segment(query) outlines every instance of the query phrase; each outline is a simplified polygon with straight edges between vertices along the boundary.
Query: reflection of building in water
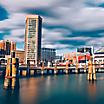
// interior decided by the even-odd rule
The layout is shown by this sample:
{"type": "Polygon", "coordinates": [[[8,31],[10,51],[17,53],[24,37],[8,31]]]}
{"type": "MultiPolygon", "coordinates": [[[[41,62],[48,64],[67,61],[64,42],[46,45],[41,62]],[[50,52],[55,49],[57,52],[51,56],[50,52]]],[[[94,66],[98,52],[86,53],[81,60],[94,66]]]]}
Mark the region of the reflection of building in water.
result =
{"type": "Polygon", "coordinates": [[[95,100],[96,96],[96,82],[90,81],[92,82],[89,82],[88,86],[88,90],[89,96],[92,100],[95,100]]]}
{"type": "Polygon", "coordinates": [[[22,80],[20,91],[21,100],[21,104],[39,104],[36,102],[40,99],[37,98],[40,96],[39,90],[40,84],[38,84],[39,82],[40,81],[34,78],[30,78],[27,80],[22,80]],[[25,86],[24,87],[24,85],[25,85],[25,86]]]}

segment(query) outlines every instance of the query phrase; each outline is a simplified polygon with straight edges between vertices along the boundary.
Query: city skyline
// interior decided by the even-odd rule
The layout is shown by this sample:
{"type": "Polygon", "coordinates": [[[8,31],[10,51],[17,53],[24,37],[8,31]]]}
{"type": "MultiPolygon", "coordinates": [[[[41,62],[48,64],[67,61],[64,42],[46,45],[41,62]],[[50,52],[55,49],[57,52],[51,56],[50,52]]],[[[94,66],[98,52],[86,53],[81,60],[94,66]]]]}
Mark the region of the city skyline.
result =
{"type": "Polygon", "coordinates": [[[58,1],[53,0],[47,1],[41,0],[35,1],[37,0],[21,0],[21,2],[10,0],[12,1],[4,0],[6,1],[2,0],[0,2],[0,14],[2,14],[0,17],[0,40],[7,39],[16,41],[17,43],[17,49],[24,49],[24,43],[23,45],[25,33],[25,19],[26,15],[31,14],[35,14],[39,15],[43,17],[43,31],[42,36],[43,34],[42,43],[42,47],[45,47],[54,48],[58,49],[58,53],[65,53],[70,51],[71,50],[75,50],[77,47],[87,45],[94,45],[96,49],[98,47],[103,46],[104,34],[104,0],[91,0],[93,1],[87,0],[69,0],[56,0],[58,1]]]}

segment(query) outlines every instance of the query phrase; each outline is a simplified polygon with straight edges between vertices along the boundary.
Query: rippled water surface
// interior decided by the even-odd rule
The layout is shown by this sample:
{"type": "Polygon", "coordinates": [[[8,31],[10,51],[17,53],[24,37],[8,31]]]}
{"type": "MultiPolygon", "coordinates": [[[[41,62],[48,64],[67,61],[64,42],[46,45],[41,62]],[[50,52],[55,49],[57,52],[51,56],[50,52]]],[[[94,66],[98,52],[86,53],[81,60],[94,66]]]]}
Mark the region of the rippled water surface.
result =
{"type": "Polygon", "coordinates": [[[97,74],[97,81],[95,82],[90,82],[86,80],[86,74],[79,74],[63,75],[45,76],[34,77],[30,78],[20,78],[19,81],[20,88],[15,90],[4,90],[3,87],[3,81],[4,80],[0,79],[0,104],[104,104],[104,75],[103,73],[101,74],[97,74]]]}

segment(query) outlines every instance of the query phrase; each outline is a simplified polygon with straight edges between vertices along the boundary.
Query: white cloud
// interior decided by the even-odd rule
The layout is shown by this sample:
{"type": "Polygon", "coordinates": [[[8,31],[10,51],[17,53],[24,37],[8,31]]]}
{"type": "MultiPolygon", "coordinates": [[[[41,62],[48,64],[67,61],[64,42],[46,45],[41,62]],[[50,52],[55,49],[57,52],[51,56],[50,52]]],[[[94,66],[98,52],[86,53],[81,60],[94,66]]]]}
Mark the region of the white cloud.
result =
{"type": "Polygon", "coordinates": [[[71,45],[59,44],[45,44],[47,45],[43,45],[43,47],[48,48],[53,48],[60,49],[64,49],[68,47],[73,47],[71,45]]]}
{"type": "Polygon", "coordinates": [[[65,40],[74,40],[77,41],[75,40],[80,41],[87,41],[91,39],[91,37],[78,36],[74,37],[65,38],[65,40]]]}
{"type": "MultiPolygon", "coordinates": [[[[61,0],[55,1],[57,0],[51,0],[47,1],[43,0],[23,0],[20,2],[17,0],[1,0],[0,3],[9,11],[10,8],[10,11],[14,11],[18,14],[14,14],[14,12],[10,12],[11,13],[9,18],[13,21],[11,25],[16,24],[18,24],[18,20],[21,21],[25,15],[21,12],[21,10],[30,8],[34,8],[34,12],[35,10],[35,8],[39,8],[44,7],[48,9],[48,8],[55,13],[58,17],[59,18],[44,17],[44,21],[46,24],[55,25],[61,25],[66,26],[73,29],[74,30],[86,31],[97,30],[95,29],[100,30],[104,28],[104,8],[94,7],[87,7],[85,4],[85,0],[69,0],[71,1],[65,0],[66,1],[61,0]],[[17,19],[17,22],[13,20],[17,19]],[[23,14],[23,16],[21,15],[23,14]]],[[[11,22],[7,21],[5,21],[9,23],[11,22]]],[[[3,24],[6,25],[6,23],[3,24]]],[[[19,22],[22,23],[24,22],[19,22]]]]}
{"type": "Polygon", "coordinates": [[[3,39],[5,40],[9,40],[17,42],[24,42],[24,29],[16,29],[12,30],[10,35],[4,35],[3,39]]]}
{"type": "Polygon", "coordinates": [[[47,29],[43,28],[43,34],[42,32],[44,41],[48,41],[52,42],[57,41],[64,39],[65,36],[66,38],[67,34],[70,35],[71,33],[72,32],[66,29],[47,29]]]}
{"type": "Polygon", "coordinates": [[[58,10],[56,11],[59,16],[57,19],[53,18],[44,17],[45,19],[46,24],[55,25],[61,25],[66,26],[74,30],[81,31],[89,31],[100,30],[104,29],[104,8],[94,7],[85,7],[77,8],[77,9],[75,8],[58,7],[54,8],[54,10],[58,10]]]}
{"type": "Polygon", "coordinates": [[[15,29],[11,31],[11,36],[16,36],[14,37],[18,36],[16,37],[23,36],[25,35],[25,29],[15,29]]]}
{"type": "Polygon", "coordinates": [[[11,14],[8,19],[6,19],[2,21],[0,21],[0,30],[9,29],[16,29],[21,28],[22,25],[22,29],[24,27],[25,29],[25,18],[26,14],[22,13],[13,13],[15,14],[11,14]]]}
{"type": "MultiPolygon", "coordinates": [[[[67,0],[49,0],[50,1],[42,0],[21,0],[20,2],[17,0],[1,0],[0,2],[10,13],[10,20],[5,20],[7,21],[0,24],[6,25],[6,23],[9,23],[11,25],[16,25],[17,27],[18,23],[18,21],[23,21],[19,23],[23,24],[23,23],[26,13],[25,16],[22,10],[25,9],[34,8],[34,12],[35,10],[35,8],[41,8],[43,7],[48,9],[49,8],[52,12],[56,14],[57,18],[49,17],[51,18],[47,17],[44,16],[44,21],[46,24],[55,25],[59,25],[66,26],[73,29],[73,30],[86,31],[100,30],[104,28],[104,8],[96,7],[89,7],[86,5],[85,4],[85,0],[67,0]],[[14,20],[17,19],[17,21],[14,20]],[[11,21],[12,19],[13,21],[13,22],[11,21]],[[11,12],[14,11],[16,12],[11,12]]],[[[97,0],[96,2],[98,2],[97,0]]]]}
{"type": "Polygon", "coordinates": [[[104,46],[104,38],[100,37],[101,38],[93,38],[86,42],[86,45],[91,45],[96,47],[103,46],[104,46]]]}
{"type": "Polygon", "coordinates": [[[56,0],[58,1],[54,0],[47,0],[49,1],[43,0],[19,0],[21,1],[17,0],[0,0],[0,4],[4,6],[9,12],[16,12],[20,11],[24,9],[30,8],[34,8],[35,11],[35,8],[42,7],[48,7],[54,5],[56,4],[54,3],[57,3],[62,0],[56,0]]]}
{"type": "Polygon", "coordinates": [[[104,0],[92,0],[92,2],[96,4],[100,4],[104,3],[104,0]]]}
{"type": "Polygon", "coordinates": [[[4,40],[8,40],[18,42],[24,42],[24,40],[18,37],[14,37],[7,35],[5,35],[4,38],[4,40]]]}
{"type": "Polygon", "coordinates": [[[90,46],[94,46],[94,52],[95,52],[101,48],[102,47],[104,47],[104,38],[100,37],[101,38],[93,38],[86,42],[86,45],[90,46]]]}
{"type": "Polygon", "coordinates": [[[69,35],[72,34],[71,31],[70,31],[66,29],[49,29],[51,30],[43,28],[43,44],[47,44],[52,43],[50,44],[54,43],[53,44],[56,42],[63,40],[66,41],[67,40],[71,41],[69,40],[73,40],[77,41],[75,40],[80,41],[86,41],[91,39],[91,37],[77,36],[75,36],[73,37],[69,35]],[[67,36],[67,34],[68,34],[68,35],[67,36]]]}

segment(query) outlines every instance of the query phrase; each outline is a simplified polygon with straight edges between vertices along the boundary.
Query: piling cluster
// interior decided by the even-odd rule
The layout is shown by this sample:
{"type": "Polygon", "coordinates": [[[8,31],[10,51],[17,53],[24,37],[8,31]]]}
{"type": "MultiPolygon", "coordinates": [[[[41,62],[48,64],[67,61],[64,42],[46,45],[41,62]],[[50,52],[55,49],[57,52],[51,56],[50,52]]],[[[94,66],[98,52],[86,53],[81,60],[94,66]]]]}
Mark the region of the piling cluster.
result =
{"type": "Polygon", "coordinates": [[[7,63],[5,75],[4,82],[4,88],[6,89],[11,88],[13,89],[18,86],[17,85],[16,81],[17,83],[18,73],[19,62],[18,58],[12,57],[13,58],[8,58],[7,63]]]}
{"type": "Polygon", "coordinates": [[[88,74],[87,79],[90,80],[96,80],[96,73],[95,64],[90,60],[89,59],[88,68],[88,74]]]}

